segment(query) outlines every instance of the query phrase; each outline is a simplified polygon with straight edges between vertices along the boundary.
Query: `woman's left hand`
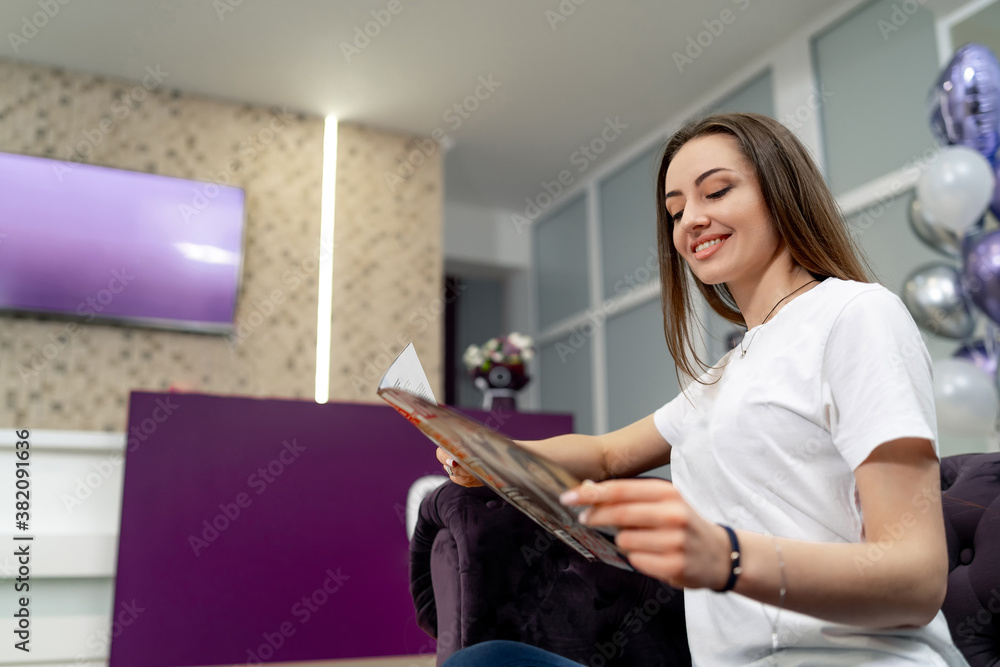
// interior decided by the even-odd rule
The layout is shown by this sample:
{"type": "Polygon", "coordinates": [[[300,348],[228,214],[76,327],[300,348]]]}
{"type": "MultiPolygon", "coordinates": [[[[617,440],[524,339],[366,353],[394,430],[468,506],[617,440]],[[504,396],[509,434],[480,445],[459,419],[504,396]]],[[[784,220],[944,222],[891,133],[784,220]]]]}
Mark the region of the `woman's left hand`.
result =
{"type": "Polygon", "coordinates": [[[627,554],[629,562],[638,570],[678,588],[723,588],[728,580],[731,566],[729,538],[722,527],[705,519],[691,508],[670,481],[654,479],[619,479],[581,485],[563,495],[564,505],[592,505],[590,509],[580,516],[581,523],[591,526],[609,526],[619,528],[614,542],[627,554]]]}

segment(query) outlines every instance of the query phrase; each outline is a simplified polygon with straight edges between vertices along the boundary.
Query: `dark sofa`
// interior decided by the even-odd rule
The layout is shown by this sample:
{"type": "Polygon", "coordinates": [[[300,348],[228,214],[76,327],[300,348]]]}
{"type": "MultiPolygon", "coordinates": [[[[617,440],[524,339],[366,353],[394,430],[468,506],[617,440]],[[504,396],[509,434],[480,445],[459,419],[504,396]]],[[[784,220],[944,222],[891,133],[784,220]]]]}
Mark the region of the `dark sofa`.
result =
{"type": "MultiPolygon", "coordinates": [[[[467,489],[448,482],[431,492],[423,501],[410,547],[411,588],[420,627],[437,640],[438,665],[460,648],[491,639],[512,639],[540,646],[592,667],[691,665],[684,624],[683,593],[646,576],[587,561],[486,488],[467,489]]],[[[949,456],[941,462],[943,503],[950,561],[949,589],[943,608],[956,643],[972,667],[1000,666],[1000,453],[949,456]]]]}

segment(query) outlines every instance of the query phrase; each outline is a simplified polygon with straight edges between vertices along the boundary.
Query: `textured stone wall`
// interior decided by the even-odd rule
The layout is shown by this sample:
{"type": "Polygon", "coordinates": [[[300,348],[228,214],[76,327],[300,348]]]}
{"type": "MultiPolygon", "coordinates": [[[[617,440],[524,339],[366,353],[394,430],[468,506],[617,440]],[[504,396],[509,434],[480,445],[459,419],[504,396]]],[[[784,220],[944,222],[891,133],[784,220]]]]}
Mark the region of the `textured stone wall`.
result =
{"type": "Polygon", "coordinates": [[[405,344],[412,341],[438,399],[443,402],[443,330],[445,301],[453,297],[443,291],[442,197],[442,157],[432,141],[377,131],[352,124],[342,124],[339,131],[334,262],[333,331],[331,350],[331,398],[366,402],[380,400],[374,393],[382,373],[405,344]]]}

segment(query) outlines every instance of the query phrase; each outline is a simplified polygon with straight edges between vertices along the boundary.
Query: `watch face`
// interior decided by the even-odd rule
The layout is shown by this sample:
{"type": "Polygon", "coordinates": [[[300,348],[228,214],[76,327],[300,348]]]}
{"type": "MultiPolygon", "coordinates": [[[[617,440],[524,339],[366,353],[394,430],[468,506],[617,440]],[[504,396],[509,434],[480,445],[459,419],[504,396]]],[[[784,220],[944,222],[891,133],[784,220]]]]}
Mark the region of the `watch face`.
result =
{"type": "Polygon", "coordinates": [[[507,387],[511,384],[513,377],[511,371],[507,368],[503,366],[495,366],[489,371],[488,378],[490,386],[498,388],[503,388],[507,387]]]}

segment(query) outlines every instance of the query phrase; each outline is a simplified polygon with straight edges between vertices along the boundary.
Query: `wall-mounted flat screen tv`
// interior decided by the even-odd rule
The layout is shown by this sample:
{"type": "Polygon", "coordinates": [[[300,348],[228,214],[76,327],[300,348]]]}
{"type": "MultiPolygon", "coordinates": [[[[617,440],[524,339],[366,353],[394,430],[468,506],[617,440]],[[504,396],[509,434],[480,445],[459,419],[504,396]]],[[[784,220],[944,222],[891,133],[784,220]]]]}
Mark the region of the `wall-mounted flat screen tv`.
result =
{"type": "Polygon", "coordinates": [[[39,314],[82,320],[221,334],[231,334],[244,257],[245,193],[238,187],[0,152],[0,313],[39,314]]]}

